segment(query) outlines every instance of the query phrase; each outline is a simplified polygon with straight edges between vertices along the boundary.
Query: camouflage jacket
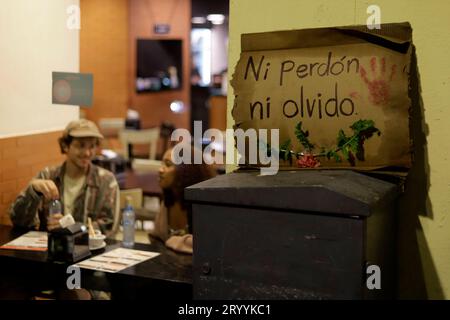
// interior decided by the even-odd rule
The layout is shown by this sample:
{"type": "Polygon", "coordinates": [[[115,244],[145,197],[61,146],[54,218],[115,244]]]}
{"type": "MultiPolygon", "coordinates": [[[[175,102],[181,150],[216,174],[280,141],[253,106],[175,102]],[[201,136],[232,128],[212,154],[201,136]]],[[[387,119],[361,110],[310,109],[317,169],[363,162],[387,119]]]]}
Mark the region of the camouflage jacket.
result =
{"type": "MultiPolygon", "coordinates": [[[[119,213],[119,189],[118,184],[113,174],[109,171],[92,164],[91,163],[86,179],[85,183],[75,200],[72,214],[75,221],[86,223],[89,216],[98,225],[104,234],[112,229],[115,219],[119,213]]],[[[28,228],[35,228],[46,231],[49,201],[45,200],[43,196],[35,191],[30,184],[26,189],[21,192],[10,208],[10,215],[13,225],[28,228]]],[[[53,180],[59,190],[63,211],[64,209],[64,185],[63,181],[65,170],[65,164],[55,167],[47,167],[38,173],[35,179],[46,179],[53,180]]]]}

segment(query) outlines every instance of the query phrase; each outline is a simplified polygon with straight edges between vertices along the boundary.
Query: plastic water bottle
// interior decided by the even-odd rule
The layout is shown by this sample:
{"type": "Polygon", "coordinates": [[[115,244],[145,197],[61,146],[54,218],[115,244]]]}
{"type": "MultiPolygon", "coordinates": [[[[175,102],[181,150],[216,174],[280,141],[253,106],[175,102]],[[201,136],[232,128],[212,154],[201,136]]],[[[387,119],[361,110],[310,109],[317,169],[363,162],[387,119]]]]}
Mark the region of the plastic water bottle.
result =
{"type": "Polygon", "coordinates": [[[123,212],[122,220],[123,228],[123,246],[126,247],[133,247],[135,240],[135,213],[133,208],[131,204],[131,199],[127,196],[126,202],[126,206],[123,212]]]}
{"type": "Polygon", "coordinates": [[[56,214],[62,214],[62,209],[61,202],[58,200],[56,199],[52,201],[51,202],[49,206],[49,216],[56,214]]]}

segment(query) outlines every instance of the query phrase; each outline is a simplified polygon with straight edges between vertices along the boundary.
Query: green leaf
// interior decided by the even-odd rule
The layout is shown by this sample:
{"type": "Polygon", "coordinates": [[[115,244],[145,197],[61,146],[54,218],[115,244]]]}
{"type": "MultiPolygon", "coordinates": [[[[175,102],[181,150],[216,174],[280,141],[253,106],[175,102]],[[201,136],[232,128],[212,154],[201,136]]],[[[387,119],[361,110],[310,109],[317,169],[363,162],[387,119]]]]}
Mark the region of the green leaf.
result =
{"type": "Polygon", "coordinates": [[[341,162],[341,158],[336,151],[332,150],[331,150],[327,152],[326,151],[326,155],[327,159],[331,159],[332,158],[337,162],[341,162]]]}
{"type": "Polygon", "coordinates": [[[280,149],[285,150],[286,150],[290,149],[291,141],[289,138],[288,140],[287,140],[283,143],[281,144],[280,149]]]}
{"type": "Polygon", "coordinates": [[[364,141],[372,137],[375,133],[379,136],[381,134],[380,129],[376,128],[373,120],[359,120],[352,125],[351,128],[354,132],[354,135],[357,136],[357,145],[353,147],[355,155],[356,153],[356,158],[361,161],[364,161],[365,157],[364,146],[364,141]]]}
{"type": "Polygon", "coordinates": [[[376,128],[373,120],[363,120],[361,119],[352,124],[350,127],[353,131],[353,135],[348,138],[342,130],[339,131],[337,140],[338,150],[340,150],[348,162],[349,161],[353,165],[355,165],[355,154],[357,159],[363,161],[364,159],[364,141],[372,137],[374,133],[381,134],[378,128],[376,128]]]}
{"type": "Polygon", "coordinates": [[[335,152],[333,155],[335,161],[338,162],[342,162],[342,160],[340,156],[339,157],[338,153],[335,152]]]}
{"type": "MultiPolygon", "coordinates": [[[[328,160],[332,158],[337,162],[341,162],[344,158],[354,167],[356,160],[364,161],[364,142],[375,134],[379,136],[381,135],[380,129],[376,128],[373,120],[365,120],[361,119],[353,123],[350,127],[354,134],[348,137],[342,128],[338,132],[337,141],[337,147],[333,150],[327,151],[324,147],[321,148],[321,153],[313,155],[316,157],[321,157],[326,156],[328,160]]],[[[309,132],[302,129],[302,122],[299,122],[295,127],[295,135],[300,144],[309,152],[316,147],[308,140],[309,132]]],[[[279,157],[292,162],[294,153],[298,158],[298,154],[293,152],[291,149],[292,147],[290,138],[281,145],[279,152],[279,157]]]]}
{"type": "Polygon", "coordinates": [[[349,139],[350,138],[347,138],[343,130],[341,129],[338,134],[337,143],[338,148],[342,147],[349,139]]]}
{"type": "Polygon", "coordinates": [[[355,132],[353,133],[357,135],[361,132],[369,129],[374,127],[374,121],[372,120],[358,120],[349,127],[355,132]]]}
{"type": "Polygon", "coordinates": [[[357,136],[356,137],[355,139],[351,139],[349,140],[347,145],[348,145],[349,150],[350,150],[354,153],[356,153],[358,151],[359,145],[359,140],[357,136]]]}
{"type": "Polygon", "coordinates": [[[280,157],[286,161],[290,159],[291,157],[291,152],[290,154],[291,146],[291,140],[289,139],[283,143],[281,144],[280,149],[280,157]]]}
{"type": "Polygon", "coordinates": [[[349,158],[349,152],[347,148],[348,147],[345,147],[341,149],[341,150],[343,154],[345,159],[348,160],[349,158]]]}
{"type": "Polygon", "coordinates": [[[305,149],[310,152],[314,147],[314,146],[308,139],[309,132],[307,131],[303,131],[301,127],[302,126],[302,122],[300,122],[296,125],[295,129],[295,133],[296,137],[300,143],[301,144],[302,144],[305,149]]]}

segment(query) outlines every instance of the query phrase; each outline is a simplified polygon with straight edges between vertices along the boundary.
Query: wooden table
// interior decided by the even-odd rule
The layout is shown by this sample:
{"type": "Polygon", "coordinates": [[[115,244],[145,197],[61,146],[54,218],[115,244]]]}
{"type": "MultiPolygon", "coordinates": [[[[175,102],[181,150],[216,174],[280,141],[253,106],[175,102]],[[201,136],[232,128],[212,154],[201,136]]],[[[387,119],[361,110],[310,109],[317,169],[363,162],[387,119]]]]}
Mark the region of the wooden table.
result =
{"type": "MultiPolygon", "coordinates": [[[[116,273],[107,273],[84,269],[81,269],[81,288],[111,291],[113,299],[125,299],[172,298],[192,299],[192,256],[175,252],[165,247],[163,243],[154,240],[151,244],[135,244],[134,249],[161,253],[158,256],[116,273]]],[[[30,288],[55,288],[65,284],[68,277],[67,268],[70,264],[64,264],[47,261],[47,252],[12,250],[0,249],[0,264],[1,268],[0,283],[5,280],[17,279],[21,286],[25,285],[30,288]]],[[[0,246],[24,234],[27,230],[13,228],[9,226],[0,225],[0,246]]],[[[121,246],[121,241],[107,240],[107,245],[105,249],[92,252],[92,256],[112,250],[121,246]]]]}

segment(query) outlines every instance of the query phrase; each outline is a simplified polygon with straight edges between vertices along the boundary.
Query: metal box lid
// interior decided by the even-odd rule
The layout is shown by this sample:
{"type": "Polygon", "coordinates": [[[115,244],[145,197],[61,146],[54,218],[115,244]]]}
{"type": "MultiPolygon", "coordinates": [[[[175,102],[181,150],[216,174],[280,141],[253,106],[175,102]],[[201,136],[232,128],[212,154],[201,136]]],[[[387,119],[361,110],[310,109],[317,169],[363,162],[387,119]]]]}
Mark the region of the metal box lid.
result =
{"type": "Polygon", "coordinates": [[[382,206],[394,200],[399,194],[398,187],[394,184],[359,173],[348,170],[303,170],[301,171],[281,171],[271,176],[260,176],[258,172],[235,172],[218,176],[214,178],[191,186],[185,189],[185,199],[192,202],[199,202],[219,205],[251,207],[294,211],[303,211],[354,216],[369,216],[375,207],[382,206]]]}

